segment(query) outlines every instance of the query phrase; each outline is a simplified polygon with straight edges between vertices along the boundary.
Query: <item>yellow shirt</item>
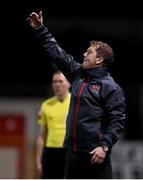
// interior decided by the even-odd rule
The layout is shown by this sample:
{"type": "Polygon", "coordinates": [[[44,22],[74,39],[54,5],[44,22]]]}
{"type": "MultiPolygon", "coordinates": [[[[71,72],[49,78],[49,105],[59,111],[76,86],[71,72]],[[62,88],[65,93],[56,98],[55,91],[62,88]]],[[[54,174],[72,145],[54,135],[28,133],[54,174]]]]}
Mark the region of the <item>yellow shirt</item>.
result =
{"type": "Polygon", "coordinates": [[[66,120],[69,108],[70,98],[70,92],[62,102],[57,99],[58,98],[54,96],[54,97],[47,99],[49,100],[44,101],[41,107],[41,115],[38,121],[39,124],[45,126],[46,124],[47,128],[47,134],[45,147],[51,147],[58,148],[63,147],[63,143],[65,135],[66,127],[66,120]]]}

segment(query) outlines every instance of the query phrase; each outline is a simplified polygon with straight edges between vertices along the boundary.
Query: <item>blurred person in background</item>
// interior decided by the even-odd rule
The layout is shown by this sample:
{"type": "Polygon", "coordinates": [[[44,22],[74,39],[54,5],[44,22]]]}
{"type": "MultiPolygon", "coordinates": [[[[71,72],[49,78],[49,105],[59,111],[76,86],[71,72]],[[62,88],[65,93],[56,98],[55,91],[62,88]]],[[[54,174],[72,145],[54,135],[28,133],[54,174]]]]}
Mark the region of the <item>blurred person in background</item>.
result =
{"type": "Polygon", "coordinates": [[[112,48],[106,43],[95,41],[91,41],[89,47],[83,55],[83,64],[78,63],[74,57],[68,54],[61,48],[48,29],[43,24],[42,12],[38,13],[33,12],[27,19],[30,25],[33,29],[37,38],[43,49],[51,60],[63,73],[72,84],[71,99],[66,127],[66,134],[64,144],[68,151],[67,152],[65,174],[65,178],[74,179],[82,178],[91,179],[112,179],[111,151],[113,146],[117,141],[124,128],[125,112],[125,97],[122,89],[109,74],[108,65],[113,62],[114,56],[112,48]]]}
{"type": "Polygon", "coordinates": [[[37,169],[39,173],[43,179],[50,179],[48,178],[55,179],[60,179],[64,178],[64,174],[65,162],[66,151],[63,147],[63,143],[65,135],[66,125],[66,118],[68,113],[70,98],[69,87],[70,89],[70,84],[65,77],[60,71],[58,71],[54,73],[52,81],[52,86],[54,93],[55,96],[48,99],[43,102],[41,108],[39,112],[39,116],[38,123],[40,126],[39,134],[37,140],[37,146],[36,163],[37,169]]]}

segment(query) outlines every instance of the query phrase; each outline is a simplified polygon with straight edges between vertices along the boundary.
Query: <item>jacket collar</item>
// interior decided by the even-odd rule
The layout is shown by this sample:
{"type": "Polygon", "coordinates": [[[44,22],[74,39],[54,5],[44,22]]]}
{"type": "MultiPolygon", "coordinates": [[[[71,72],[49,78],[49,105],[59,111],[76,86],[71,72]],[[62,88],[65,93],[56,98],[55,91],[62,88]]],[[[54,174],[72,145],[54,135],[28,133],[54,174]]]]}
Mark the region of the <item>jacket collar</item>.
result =
{"type": "Polygon", "coordinates": [[[83,70],[83,76],[87,79],[97,79],[101,78],[105,76],[108,76],[109,74],[107,67],[100,67],[96,68],[88,70],[83,70]]]}

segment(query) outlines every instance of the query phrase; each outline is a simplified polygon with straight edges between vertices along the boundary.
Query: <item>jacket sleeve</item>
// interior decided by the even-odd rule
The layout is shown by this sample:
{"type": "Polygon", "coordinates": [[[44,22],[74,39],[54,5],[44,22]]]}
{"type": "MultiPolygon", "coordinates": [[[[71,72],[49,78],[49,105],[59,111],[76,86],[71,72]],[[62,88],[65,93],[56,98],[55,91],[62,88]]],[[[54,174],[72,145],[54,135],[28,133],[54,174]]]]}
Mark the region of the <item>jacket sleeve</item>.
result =
{"type": "Polygon", "coordinates": [[[81,67],[81,63],[80,65],[72,56],[68,54],[59,46],[57,42],[47,28],[43,26],[42,26],[39,28],[35,29],[36,38],[37,38],[40,43],[40,44],[42,48],[46,53],[48,55],[48,59],[57,66],[59,70],[61,70],[66,77],[71,80],[72,78],[72,76],[77,69],[81,67]]]}
{"type": "Polygon", "coordinates": [[[105,87],[107,88],[103,90],[104,92],[104,108],[107,115],[107,122],[105,133],[102,137],[101,140],[100,144],[103,144],[109,147],[110,148],[114,145],[119,138],[120,135],[123,131],[124,127],[125,115],[126,107],[124,94],[122,89],[117,85],[116,88],[111,88],[105,87]]]}

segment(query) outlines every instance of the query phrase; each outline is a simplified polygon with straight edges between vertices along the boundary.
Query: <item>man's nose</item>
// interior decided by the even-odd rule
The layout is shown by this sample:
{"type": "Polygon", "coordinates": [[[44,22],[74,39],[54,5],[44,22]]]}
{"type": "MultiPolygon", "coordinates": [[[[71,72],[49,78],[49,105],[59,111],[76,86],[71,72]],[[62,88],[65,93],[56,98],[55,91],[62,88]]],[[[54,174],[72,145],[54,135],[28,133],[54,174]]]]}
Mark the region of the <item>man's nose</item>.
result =
{"type": "Polygon", "coordinates": [[[85,54],[84,52],[83,57],[86,57],[86,53],[85,54]]]}

